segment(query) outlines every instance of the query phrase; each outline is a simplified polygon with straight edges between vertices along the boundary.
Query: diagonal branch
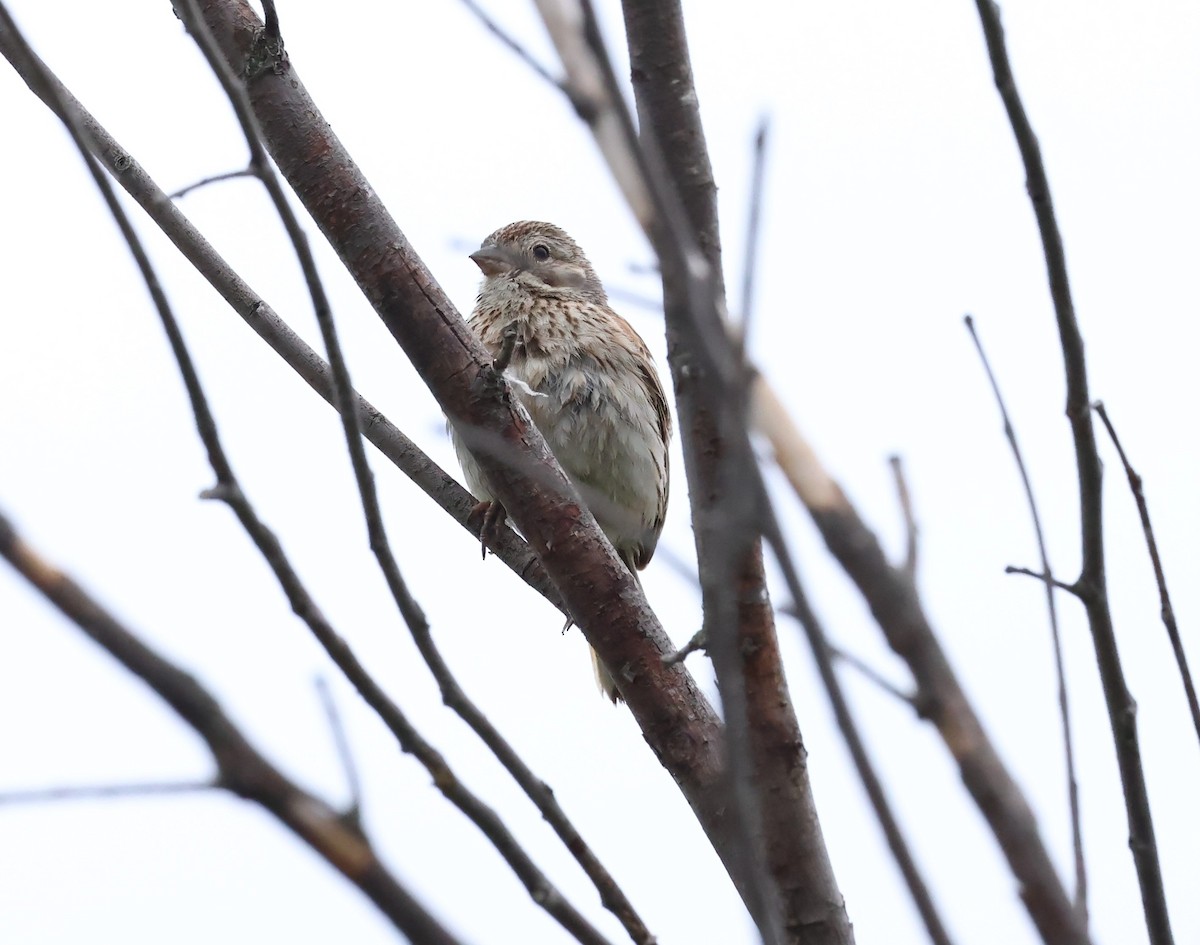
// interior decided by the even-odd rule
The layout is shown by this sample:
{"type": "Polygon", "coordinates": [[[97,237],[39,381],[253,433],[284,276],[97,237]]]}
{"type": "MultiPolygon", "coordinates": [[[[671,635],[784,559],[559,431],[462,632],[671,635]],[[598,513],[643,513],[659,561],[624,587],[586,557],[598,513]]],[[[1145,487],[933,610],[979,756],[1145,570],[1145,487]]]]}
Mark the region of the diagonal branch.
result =
{"type": "Polygon", "coordinates": [[[542,439],[525,414],[491,379],[490,360],[324,121],[286,57],[263,38],[261,26],[247,4],[238,0],[208,0],[201,9],[227,60],[247,76],[250,99],[270,154],[452,421],[460,430],[489,432],[506,446],[506,459],[489,452],[479,457],[498,496],[540,557],[577,624],[606,663],[631,668],[622,692],[652,749],[674,778],[732,872],[739,870],[729,857],[731,832],[721,789],[720,722],[684,668],[662,663],[671,646],[636,584],[586,510],[582,509],[542,439]]]}
{"type": "MultiPolygon", "coordinates": [[[[416,945],[457,945],[458,939],[445,929],[381,863],[366,836],[344,822],[330,806],[308,793],[282,774],[249,742],[208,691],[191,676],[145,645],[79,586],[22,540],[6,517],[0,514],[0,554],[58,609],[134,675],[138,676],[205,740],[217,764],[220,786],[263,807],[360,889],[416,945]]],[[[7,31],[13,27],[1,3],[0,22],[7,31]]]]}
{"type": "Polygon", "coordinates": [[[1071,427],[1079,479],[1082,557],[1081,573],[1077,586],[1087,614],[1110,721],[1126,806],[1131,849],[1139,882],[1147,928],[1152,945],[1169,945],[1173,941],[1147,788],[1142,764],[1136,722],[1136,705],[1126,685],[1115,636],[1106,587],[1102,497],[1102,471],[1091,413],[1084,346],[1072,299],[1062,243],[1040,147],[1015,85],[997,5],[991,0],[976,0],[995,83],[1018,145],[1026,177],[1026,189],[1032,203],[1044,251],[1048,280],[1062,347],[1067,390],[1066,414],[1071,427]]]}
{"type": "MultiPolygon", "coordinates": [[[[395,704],[390,701],[322,615],[289,562],[275,535],[262,523],[242,491],[222,445],[193,362],[173,314],[146,255],[97,160],[79,122],[59,98],[55,109],[72,135],[139,266],[153,298],[184,382],[198,431],[218,482],[207,494],[228,503],[277,576],[294,609],[309,626],[330,655],[389,726],[405,751],[411,752],[429,770],[441,792],[481,829],[525,884],[533,899],[551,914],[582,943],[605,945],[606,940],[570,905],[515,840],[494,811],[477,798],[457,779],[438,752],[419,734],[395,704]]],[[[23,64],[36,73],[39,66],[0,4],[0,26],[23,64]]],[[[320,310],[324,301],[310,256],[304,266],[320,310]]],[[[343,395],[339,399],[347,403],[350,389],[343,365],[343,395]]],[[[352,440],[361,449],[361,439],[356,429],[351,428],[352,440]]],[[[265,155],[257,154],[253,160],[261,168],[265,167],[265,155]]],[[[301,233],[296,245],[305,244],[301,233]]],[[[299,231],[294,218],[292,232],[299,231]]]]}
{"type": "Polygon", "coordinates": [[[966,315],[965,324],[978,353],[1002,417],[1003,428],[1018,470],[1033,524],[1047,602],[1058,689],[1058,697],[1067,775],[1068,795],[1076,878],[1076,905],[1086,926],[1088,918],[1086,865],[1083,848],[1079,795],[1062,644],[1054,592],[1055,585],[1049,561],[1043,529],[1028,470],[996,378],[976,330],[972,316],[966,315]]]}
{"type": "MultiPolygon", "coordinates": [[[[138,163],[34,55],[24,62],[16,57],[9,36],[0,31],[0,50],[34,93],[60,117],[67,113],[77,116],[90,141],[94,154],[196,269],[263,340],[327,403],[334,404],[334,387],[329,365],[295,333],[253,289],[237,274],[138,163]]],[[[384,455],[477,540],[468,518],[477,501],[361,395],[354,394],[363,435],[384,455]]],[[[559,609],[564,608],[558,593],[531,549],[514,531],[505,528],[489,547],[511,570],[559,609]]]]}
{"type": "Polygon", "coordinates": [[[1200,706],[1167,587],[1164,570],[1151,522],[1141,476],[1132,467],[1103,403],[1097,400],[1092,406],[1104,425],[1123,465],[1137,508],[1153,569],[1160,598],[1161,615],[1179,670],[1194,727],[1200,738],[1200,706]]]}
{"type": "MultiPolygon", "coordinates": [[[[48,90],[52,87],[68,110],[78,116],[92,140],[97,157],[185,255],[253,329],[328,403],[334,404],[333,384],[328,366],[246,285],[128,153],[124,151],[42,64],[43,76],[17,68],[34,92],[54,109],[48,90]]],[[[473,728],[519,784],[595,884],[603,904],[620,918],[635,941],[644,941],[649,934],[622,890],[575,828],[548,785],[538,778],[479,710],[463,694],[425,632],[417,641],[441,688],[443,700],[473,728]]],[[[363,435],[465,528],[476,501],[360,395],[354,394],[363,435]]],[[[559,595],[528,545],[510,529],[502,529],[489,546],[518,576],[562,610],[559,595]]],[[[10,53],[0,34],[0,52],[10,53]]]]}
{"type": "MultiPolygon", "coordinates": [[[[233,105],[251,151],[251,165],[258,169],[301,260],[327,350],[335,383],[336,399],[368,529],[370,545],[396,604],[423,657],[438,682],[445,701],[451,705],[489,747],[540,808],[598,888],[604,902],[624,924],[632,939],[641,945],[654,939],[616,882],[582,839],[543,783],[537,780],[478,707],[466,696],[436,646],[425,614],[410,592],[402,576],[387,535],[374,480],[363,445],[356,412],[350,408],[352,387],[333,318],[302,228],[293,213],[263,149],[247,93],[221,55],[206,22],[198,16],[194,0],[181,0],[186,11],[186,22],[233,105]]],[[[597,932],[528,861],[518,871],[538,902],[580,941],[604,942],[597,932]]],[[[274,12],[274,2],[267,2],[267,11],[274,12]]]]}

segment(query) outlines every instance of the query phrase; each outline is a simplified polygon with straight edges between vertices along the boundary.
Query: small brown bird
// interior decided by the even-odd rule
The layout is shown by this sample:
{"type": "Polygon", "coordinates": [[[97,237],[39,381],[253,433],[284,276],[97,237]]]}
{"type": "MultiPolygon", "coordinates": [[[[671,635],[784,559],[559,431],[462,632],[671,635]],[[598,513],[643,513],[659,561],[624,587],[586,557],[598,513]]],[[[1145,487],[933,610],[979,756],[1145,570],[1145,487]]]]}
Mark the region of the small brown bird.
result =
{"type": "MultiPolygon", "coordinates": [[[[560,228],[547,222],[515,222],[492,233],[471,257],[485,275],[469,324],[494,357],[501,349],[505,328],[516,322],[517,340],[507,372],[513,389],[590,511],[634,576],[651,560],[664,522],[668,499],[668,445],[672,429],[666,398],[650,351],[632,327],[610,308],[603,286],[580,247],[560,228]]],[[[452,429],[452,437],[468,486],[476,497],[489,503],[493,498],[479,464],[452,429]]],[[[620,698],[614,679],[593,650],[592,658],[598,686],[614,703],[620,698]]]]}

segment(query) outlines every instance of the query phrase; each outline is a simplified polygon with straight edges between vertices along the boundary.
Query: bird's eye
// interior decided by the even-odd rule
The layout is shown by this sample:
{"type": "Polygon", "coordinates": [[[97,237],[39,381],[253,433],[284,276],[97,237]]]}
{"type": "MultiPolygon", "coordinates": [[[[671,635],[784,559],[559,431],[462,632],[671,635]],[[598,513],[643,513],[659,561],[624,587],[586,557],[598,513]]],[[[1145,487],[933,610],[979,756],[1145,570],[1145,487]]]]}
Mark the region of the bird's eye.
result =
{"type": "Polygon", "coordinates": [[[549,259],[551,255],[549,248],[544,244],[538,243],[532,249],[532,253],[535,259],[543,262],[549,259]]]}

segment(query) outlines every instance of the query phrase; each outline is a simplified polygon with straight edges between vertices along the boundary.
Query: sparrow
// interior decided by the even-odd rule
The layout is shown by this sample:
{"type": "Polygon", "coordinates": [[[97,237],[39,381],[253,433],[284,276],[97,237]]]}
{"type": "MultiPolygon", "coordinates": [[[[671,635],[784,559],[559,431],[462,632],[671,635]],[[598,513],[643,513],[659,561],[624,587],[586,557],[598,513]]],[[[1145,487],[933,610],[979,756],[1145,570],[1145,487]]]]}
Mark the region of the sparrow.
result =
{"type": "MultiPolygon", "coordinates": [[[[580,496],[634,577],[651,560],[663,526],[669,495],[668,449],[672,428],[666,397],[650,350],[631,325],[611,308],[600,280],[579,245],[562,228],[547,222],[521,221],[496,229],[470,257],[484,274],[476,304],[468,324],[495,358],[502,350],[506,328],[517,333],[505,376],[580,496]]],[[[481,502],[485,530],[503,520],[503,509],[496,500],[477,461],[453,427],[450,432],[469,489],[481,502]]],[[[597,685],[616,704],[621,698],[616,679],[593,650],[591,654],[597,685]]]]}

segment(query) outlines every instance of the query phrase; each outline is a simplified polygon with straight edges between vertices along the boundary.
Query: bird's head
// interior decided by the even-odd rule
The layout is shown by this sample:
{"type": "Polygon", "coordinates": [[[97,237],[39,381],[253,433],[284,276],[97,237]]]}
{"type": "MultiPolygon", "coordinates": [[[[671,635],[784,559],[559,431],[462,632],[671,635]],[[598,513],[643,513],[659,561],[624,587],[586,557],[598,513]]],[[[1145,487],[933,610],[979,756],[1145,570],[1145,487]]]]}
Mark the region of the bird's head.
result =
{"type": "Polygon", "coordinates": [[[495,231],[483,241],[481,248],[470,256],[484,274],[482,294],[491,290],[518,289],[537,295],[565,298],[580,297],[604,303],[605,295],[602,285],[580,247],[558,226],[546,222],[523,221],[510,224],[495,231]]]}

